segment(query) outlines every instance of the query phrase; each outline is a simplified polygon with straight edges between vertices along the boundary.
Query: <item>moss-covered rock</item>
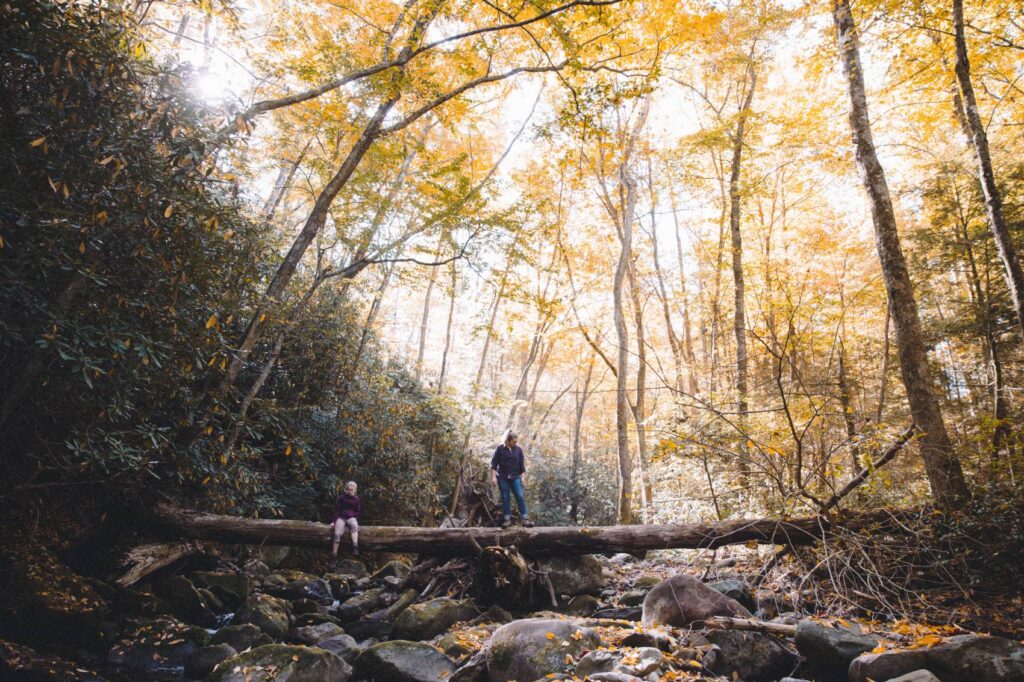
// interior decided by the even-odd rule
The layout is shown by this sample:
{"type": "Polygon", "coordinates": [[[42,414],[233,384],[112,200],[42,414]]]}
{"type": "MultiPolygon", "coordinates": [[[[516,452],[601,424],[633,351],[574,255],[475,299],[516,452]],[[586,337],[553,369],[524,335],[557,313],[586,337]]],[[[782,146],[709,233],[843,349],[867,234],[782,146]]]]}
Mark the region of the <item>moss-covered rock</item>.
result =
{"type": "Polygon", "coordinates": [[[329,622],[319,624],[296,627],[292,628],[290,635],[291,640],[297,643],[307,645],[313,645],[321,641],[344,633],[344,630],[336,624],[329,622]]]}
{"type": "Polygon", "coordinates": [[[202,679],[212,672],[219,663],[237,655],[237,651],[228,644],[223,643],[201,647],[187,658],[184,671],[187,678],[202,679]]]}
{"type": "Polygon", "coordinates": [[[352,669],[345,661],[325,650],[317,648],[276,644],[271,644],[256,648],[224,661],[206,678],[207,682],[346,682],[351,678],[352,669]]]}
{"type": "Polygon", "coordinates": [[[237,614],[235,620],[239,623],[250,623],[258,626],[261,630],[274,639],[282,639],[287,636],[290,626],[290,608],[287,602],[267,594],[258,594],[250,596],[237,614]]]}
{"type": "Polygon", "coordinates": [[[160,584],[157,589],[158,594],[169,604],[175,617],[183,621],[206,627],[215,627],[217,623],[217,618],[205,599],[189,579],[179,574],[160,584]]]}
{"type": "Polygon", "coordinates": [[[411,640],[423,640],[432,638],[444,632],[457,622],[470,620],[477,616],[478,612],[470,599],[459,600],[443,597],[410,606],[401,613],[395,622],[393,634],[396,638],[411,640]]]}
{"type": "Polygon", "coordinates": [[[594,630],[582,626],[571,620],[547,619],[523,619],[504,625],[496,630],[490,641],[486,656],[488,673],[491,682],[515,682],[521,680],[536,680],[552,674],[565,672],[567,655],[577,658],[585,651],[594,649],[602,645],[601,638],[594,630]]]}
{"type": "Polygon", "coordinates": [[[581,594],[595,594],[601,591],[604,585],[604,578],[601,565],[595,558],[589,555],[551,557],[539,560],[539,570],[546,572],[556,594],[573,596],[581,594]]]}
{"type": "Polygon", "coordinates": [[[256,625],[249,623],[228,626],[220,629],[212,636],[211,644],[228,644],[237,652],[243,652],[248,649],[272,643],[272,639],[256,625]]]}
{"type": "Polygon", "coordinates": [[[396,577],[402,579],[406,578],[409,574],[411,569],[406,563],[396,560],[392,560],[382,566],[371,575],[371,580],[378,581],[382,580],[386,577],[396,577]]]}
{"type": "Polygon", "coordinates": [[[341,604],[333,614],[343,623],[355,620],[361,616],[371,612],[381,607],[384,602],[384,590],[380,588],[374,588],[352,597],[341,604]]]}
{"type": "Polygon", "coordinates": [[[215,571],[198,571],[191,574],[194,585],[207,588],[220,598],[228,608],[237,608],[242,605],[253,588],[249,577],[242,573],[215,571]]]}
{"type": "Polygon", "coordinates": [[[344,559],[338,562],[335,573],[352,576],[357,579],[369,577],[369,573],[364,563],[355,559],[344,559]]]}
{"type": "Polygon", "coordinates": [[[425,643],[400,640],[396,640],[373,645],[360,654],[355,660],[354,665],[356,677],[371,682],[435,682],[446,679],[455,671],[456,666],[446,655],[436,648],[425,643]]]}

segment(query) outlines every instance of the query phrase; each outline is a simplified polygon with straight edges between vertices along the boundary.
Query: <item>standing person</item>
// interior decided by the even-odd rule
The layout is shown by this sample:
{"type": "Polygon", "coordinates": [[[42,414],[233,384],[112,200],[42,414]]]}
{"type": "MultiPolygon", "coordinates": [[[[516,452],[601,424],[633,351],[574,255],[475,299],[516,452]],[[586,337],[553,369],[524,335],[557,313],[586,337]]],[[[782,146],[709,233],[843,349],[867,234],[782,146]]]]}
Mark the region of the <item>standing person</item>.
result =
{"type": "Polygon", "coordinates": [[[358,518],[362,510],[360,497],[356,494],[358,485],[353,481],[349,481],[345,486],[342,493],[335,500],[332,524],[332,534],[333,542],[329,568],[332,572],[336,569],[338,550],[341,538],[346,528],[350,529],[353,554],[357,556],[360,554],[358,543],[358,518]]]}
{"type": "Polygon", "coordinates": [[[508,528],[511,524],[511,494],[515,495],[523,527],[533,527],[533,523],[529,518],[523,488],[522,477],[525,473],[524,456],[522,448],[517,445],[518,435],[510,431],[506,436],[504,443],[498,446],[492,458],[491,465],[492,480],[499,488],[501,495],[504,518],[501,528],[508,528]]]}

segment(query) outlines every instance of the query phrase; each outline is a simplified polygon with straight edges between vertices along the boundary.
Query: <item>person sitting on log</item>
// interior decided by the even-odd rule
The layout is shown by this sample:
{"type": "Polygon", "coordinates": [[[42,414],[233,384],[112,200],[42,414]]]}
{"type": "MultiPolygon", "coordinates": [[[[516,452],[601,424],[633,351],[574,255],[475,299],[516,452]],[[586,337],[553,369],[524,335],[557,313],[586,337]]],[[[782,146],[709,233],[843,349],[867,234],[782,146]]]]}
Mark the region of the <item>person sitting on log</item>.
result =
{"type": "Polygon", "coordinates": [[[357,484],[353,481],[349,481],[345,486],[342,493],[335,500],[332,524],[332,532],[333,542],[329,570],[334,571],[337,567],[337,558],[340,541],[346,528],[350,529],[353,555],[360,555],[358,543],[358,517],[362,510],[361,501],[357,493],[357,484]]]}
{"type": "Polygon", "coordinates": [[[533,523],[529,518],[524,494],[522,478],[525,472],[523,449],[517,445],[518,435],[510,431],[506,435],[504,443],[498,446],[492,458],[491,465],[492,481],[499,487],[504,515],[502,528],[508,528],[511,524],[511,494],[515,495],[523,527],[533,527],[533,523]]]}

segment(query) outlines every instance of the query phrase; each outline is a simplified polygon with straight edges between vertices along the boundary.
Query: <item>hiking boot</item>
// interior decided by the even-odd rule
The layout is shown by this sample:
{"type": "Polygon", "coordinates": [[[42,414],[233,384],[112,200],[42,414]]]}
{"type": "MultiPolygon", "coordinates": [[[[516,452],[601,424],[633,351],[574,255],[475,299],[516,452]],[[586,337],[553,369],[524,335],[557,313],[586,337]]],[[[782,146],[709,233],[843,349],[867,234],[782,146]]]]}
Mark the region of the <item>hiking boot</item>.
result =
{"type": "Polygon", "coordinates": [[[354,556],[359,556],[360,554],[360,550],[358,545],[354,545],[352,549],[352,552],[354,556]]]}
{"type": "Polygon", "coordinates": [[[533,521],[528,518],[523,518],[522,521],[522,526],[527,528],[531,528],[535,526],[534,525],[533,521]]]}
{"type": "Polygon", "coordinates": [[[329,562],[328,570],[332,573],[336,571],[337,567],[338,561],[337,557],[332,557],[329,562]]]}
{"type": "Polygon", "coordinates": [[[502,529],[506,529],[510,527],[511,523],[511,519],[509,518],[505,518],[502,523],[501,526],[502,529]]]}

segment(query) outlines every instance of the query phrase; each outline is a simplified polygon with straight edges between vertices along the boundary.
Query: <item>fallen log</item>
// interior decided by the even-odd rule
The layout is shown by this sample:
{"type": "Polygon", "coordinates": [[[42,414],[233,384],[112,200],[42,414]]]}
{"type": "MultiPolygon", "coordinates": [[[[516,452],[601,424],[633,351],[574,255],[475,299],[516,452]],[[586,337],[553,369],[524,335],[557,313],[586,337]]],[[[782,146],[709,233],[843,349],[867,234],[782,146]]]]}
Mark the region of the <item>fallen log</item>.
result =
{"type": "Polygon", "coordinates": [[[707,627],[715,629],[726,629],[748,631],[783,635],[792,638],[796,632],[796,626],[791,624],[768,622],[753,618],[742,618],[722,616],[713,616],[704,621],[707,627]]]}
{"type": "MultiPolygon", "coordinates": [[[[819,541],[836,528],[859,530],[888,520],[902,512],[875,511],[848,514],[842,517],[814,516],[801,518],[736,520],[687,524],[641,525],[596,527],[472,528],[360,527],[360,545],[364,550],[400,552],[440,556],[478,556],[482,547],[516,547],[523,555],[577,554],[611,552],[631,552],[662,549],[706,549],[741,543],[805,545],[819,541]]],[[[169,534],[179,537],[257,544],[285,545],[328,549],[332,537],[327,524],[298,520],[256,519],[212,514],[162,505],[155,510],[157,520],[169,534]]],[[[350,543],[346,533],[342,542],[350,543]]]]}
{"type": "Polygon", "coordinates": [[[132,549],[126,554],[123,563],[126,570],[124,574],[117,579],[116,583],[122,587],[128,587],[136,583],[145,577],[182,559],[202,551],[202,546],[193,542],[178,542],[169,544],[160,543],[143,545],[132,549]]]}

